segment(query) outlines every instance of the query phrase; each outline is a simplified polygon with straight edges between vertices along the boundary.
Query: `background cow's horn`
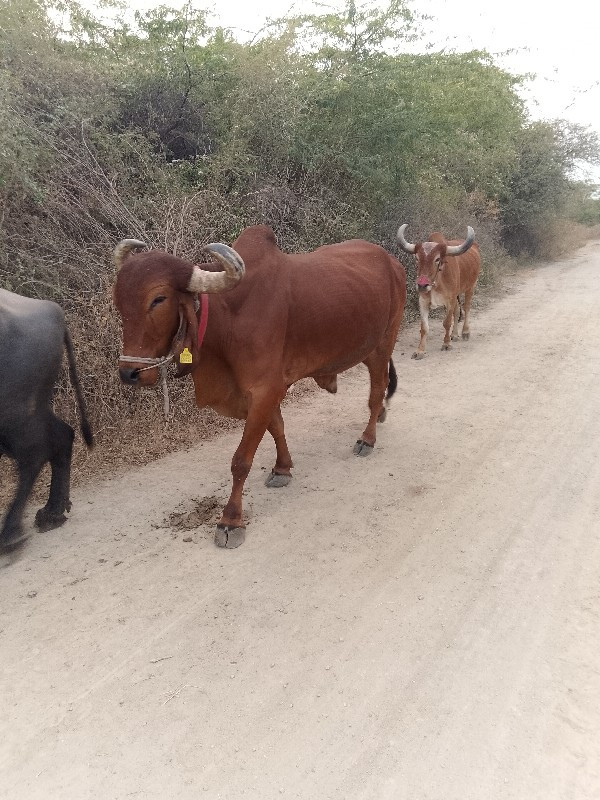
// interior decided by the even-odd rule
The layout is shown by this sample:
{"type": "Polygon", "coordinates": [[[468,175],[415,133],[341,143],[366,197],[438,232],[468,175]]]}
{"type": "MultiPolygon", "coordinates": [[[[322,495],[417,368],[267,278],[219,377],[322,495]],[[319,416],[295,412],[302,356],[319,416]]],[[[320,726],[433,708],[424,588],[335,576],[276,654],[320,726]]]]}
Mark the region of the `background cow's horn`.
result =
{"type": "Polygon", "coordinates": [[[231,248],[221,243],[214,243],[204,246],[203,250],[213,256],[224,268],[224,272],[211,272],[195,266],[186,291],[202,293],[218,293],[232,288],[243,278],[245,271],[245,265],[239,254],[231,248]]]}
{"type": "Polygon", "coordinates": [[[113,252],[113,260],[118,269],[120,270],[125,259],[132,250],[146,247],[145,243],[141,241],[133,239],[122,239],[116,246],[113,252]]]}
{"type": "Polygon", "coordinates": [[[398,228],[397,236],[398,242],[403,250],[408,253],[414,254],[416,249],[416,245],[412,243],[407,242],[404,237],[404,232],[408,225],[405,223],[398,228]]]}
{"type": "Polygon", "coordinates": [[[470,226],[468,226],[467,231],[467,237],[462,245],[451,246],[447,246],[446,253],[449,255],[459,255],[465,252],[470,248],[473,243],[475,236],[474,229],[470,226]]]}

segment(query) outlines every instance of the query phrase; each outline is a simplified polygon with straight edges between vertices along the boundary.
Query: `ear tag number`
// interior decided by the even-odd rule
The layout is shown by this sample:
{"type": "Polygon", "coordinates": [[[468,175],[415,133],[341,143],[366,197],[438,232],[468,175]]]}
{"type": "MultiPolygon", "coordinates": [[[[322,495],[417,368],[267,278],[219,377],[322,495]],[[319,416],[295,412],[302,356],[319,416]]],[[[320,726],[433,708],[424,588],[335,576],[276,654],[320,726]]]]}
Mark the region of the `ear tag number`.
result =
{"type": "Polygon", "coordinates": [[[188,348],[184,348],[179,357],[180,363],[185,364],[190,364],[193,360],[192,355],[188,348]]]}

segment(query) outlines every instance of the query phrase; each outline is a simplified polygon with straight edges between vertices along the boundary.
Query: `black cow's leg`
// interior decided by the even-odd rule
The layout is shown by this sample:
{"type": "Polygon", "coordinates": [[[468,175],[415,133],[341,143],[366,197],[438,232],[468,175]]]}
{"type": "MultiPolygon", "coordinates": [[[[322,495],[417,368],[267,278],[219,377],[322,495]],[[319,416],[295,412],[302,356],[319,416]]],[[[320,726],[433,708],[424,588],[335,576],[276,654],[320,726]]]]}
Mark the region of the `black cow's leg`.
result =
{"type": "Polygon", "coordinates": [[[50,457],[51,471],[51,483],[49,497],[46,505],[37,512],[35,522],[40,530],[49,530],[61,526],[66,520],[65,511],[69,511],[71,507],[69,496],[70,492],[70,471],[74,432],[71,426],[52,414],[49,423],[50,457]]]}
{"type": "Polygon", "coordinates": [[[18,478],[17,490],[13,501],[8,510],[0,535],[0,550],[9,550],[22,543],[27,537],[23,530],[22,521],[23,512],[29,495],[43,465],[47,459],[43,449],[33,447],[27,450],[20,449],[13,454],[17,462],[18,478]]]}
{"type": "Polygon", "coordinates": [[[279,406],[274,413],[268,429],[274,440],[276,448],[276,462],[272,471],[265,482],[266,486],[270,488],[279,488],[288,485],[292,478],[291,471],[293,465],[285,436],[283,419],[280,406],[279,406]]]}

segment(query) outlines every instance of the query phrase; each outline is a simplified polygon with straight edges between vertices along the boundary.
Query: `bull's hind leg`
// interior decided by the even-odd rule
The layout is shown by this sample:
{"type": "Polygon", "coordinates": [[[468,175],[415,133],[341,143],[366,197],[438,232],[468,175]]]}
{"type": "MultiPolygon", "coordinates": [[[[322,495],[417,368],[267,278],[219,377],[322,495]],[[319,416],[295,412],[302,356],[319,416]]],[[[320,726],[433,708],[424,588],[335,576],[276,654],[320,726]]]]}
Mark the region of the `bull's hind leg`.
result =
{"type": "Polygon", "coordinates": [[[293,465],[284,432],[284,423],[280,407],[278,407],[274,414],[268,429],[274,440],[276,448],[276,462],[272,471],[265,482],[266,486],[270,488],[279,488],[288,485],[292,478],[291,471],[293,465]]]}
{"type": "Polygon", "coordinates": [[[46,505],[37,512],[35,522],[38,528],[43,531],[60,527],[66,520],[65,512],[70,511],[71,506],[70,497],[70,476],[72,451],[74,436],[74,432],[71,426],[52,414],[49,423],[49,435],[50,447],[51,481],[49,497],[46,505]]]}
{"type": "Polygon", "coordinates": [[[462,337],[464,340],[468,340],[470,336],[469,319],[469,313],[473,295],[474,293],[474,287],[469,290],[465,292],[465,297],[463,309],[464,311],[464,320],[462,328],[462,337]]]}
{"type": "Polygon", "coordinates": [[[390,360],[388,352],[393,348],[378,349],[363,362],[369,370],[370,380],[369,408],[371,412],[368,423],[361,437],[356,443],[353,449],[354,454],[360,456],[366,456],[372,453],[376,440],[376,424],[384,415],[385,410],[384,401],[386,390],[390,381],[388,369],[390,360]]]}

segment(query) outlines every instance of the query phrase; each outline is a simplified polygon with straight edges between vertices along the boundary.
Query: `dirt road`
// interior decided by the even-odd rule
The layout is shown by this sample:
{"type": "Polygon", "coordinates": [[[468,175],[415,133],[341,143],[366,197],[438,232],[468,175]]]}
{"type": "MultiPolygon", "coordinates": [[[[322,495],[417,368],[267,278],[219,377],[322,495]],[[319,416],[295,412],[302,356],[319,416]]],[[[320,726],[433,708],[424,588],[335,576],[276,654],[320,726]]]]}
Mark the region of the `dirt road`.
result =
{"type": "Polygon", "coordinates": [[[418,338],[415,325],[403,331],[395,354],[400,388],[371,458],[357,459],[350,451],[366,420],[366,372],[361,367],[340,378],[339,395],[311,394],[286,411],[288,439],[296,465],[291,486],[269,490],[261,483],[274,458],[270,440],[262,444],[247,484],[246,504],[251,516],[246,543],[236,551],[216,549],[209,525],[187,534],[164,523],[170,512],[192,510],[194,498],[227,498],[230,459],[240,435],[236,432],[108,482],[74,492],[72,517],[63,529],[34,537],[19,560],[0,569],[0,657],[1,663],[0,796],[14,800],[193,800],[197,798],[339,800],[582,800],[600,797],[600,290],[600,245],[592,244],[571,259],[523,275],[512,292],[472,317],[472,340],[441,353],[441,321],[433,321],[429,357],[418,362],[409,359],[418,338]]]}

